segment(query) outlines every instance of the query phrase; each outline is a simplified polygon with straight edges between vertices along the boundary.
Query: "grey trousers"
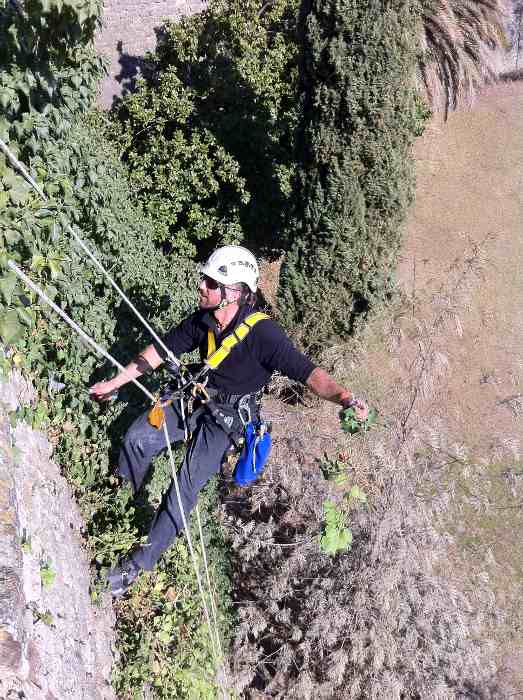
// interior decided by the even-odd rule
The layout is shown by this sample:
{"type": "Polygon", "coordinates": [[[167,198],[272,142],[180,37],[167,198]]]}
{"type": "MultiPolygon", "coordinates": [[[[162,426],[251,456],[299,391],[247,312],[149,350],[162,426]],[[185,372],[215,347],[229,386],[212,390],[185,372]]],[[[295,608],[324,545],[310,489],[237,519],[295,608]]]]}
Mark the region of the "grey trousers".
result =
{"type": "MultiPolygon", "coordinates": [[[[178,475],[178,479],[184,512],[187,519],[191,510],[195,507],[199,492],[213,475],[218,472],[231,441],[224,431],[215,423],[206,411],[196,412],[191,416],[189,426],[193,435],[178,475]]],[[[125,437],[124,442],[119,458],[119,474],[132,484],[135,493],[138,491],[147,473],[153,457],[167,448],[164,429],[156,429],[148,423],[148,410],[132,424],[125,437]]],[[[152,570],[161,556],[183,529],[183,522],[173,480],[153,520],[146,544],[133,554],[132,558],[141,569],[152,570]]],[[[184,439],[183,423],[178,410],[171,405],[165,408],[166,421],[170,439],[173,444],[184,439]]]]}

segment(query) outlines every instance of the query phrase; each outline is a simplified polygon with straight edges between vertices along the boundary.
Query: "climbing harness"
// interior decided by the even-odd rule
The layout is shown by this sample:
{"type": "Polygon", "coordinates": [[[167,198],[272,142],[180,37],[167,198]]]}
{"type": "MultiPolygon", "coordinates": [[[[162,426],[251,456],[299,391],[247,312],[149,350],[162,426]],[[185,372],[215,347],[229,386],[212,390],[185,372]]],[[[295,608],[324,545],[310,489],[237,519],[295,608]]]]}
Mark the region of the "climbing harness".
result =
{"type": "MultiPolygon", "coordinates": [[[[171,441],[166,422],[164,420],[163,427],[171,468],[173,481],[191,558],[202,603],[202,608],[209,631],[213,655],[219,678],[223,675],[225,681],[219,680],[224,700],[229,697],[227,690],[228,683],[218,627],[216,608],[213,597],[215,592],[212,588],[200,519],[198,504],[195,509],[199,525],[200,545],[202,553],[211,610],[209,610],[198,564],[198,560],[188,525],[181,497],[176,468],[171,446],[171,441]]],[[[13,261],[9,260],[7,264],[27,286],[33,291],[50,307],[99,354],[108,360],[146,395],[152,402],[156,402],[156,397],[134,378],[128,374],[126,369],[99,344],[95,341],[40,289],[13,261]]],[[[66,229],[109,281],[114,288],[166,353],[166,366],[174,372],[181,367],[181,363],[167,347],[104,268],[74,231],[68,224],[66,229]]],[[[13,166],[26,180],[44,201],[48,201],[45,194],[21,163],[0,138],[0,150],[6,155],[13,166]]]]}
{"type": "Polygon", "coordinates": [[[188,437],[186,391],[190,388],[192,397],[210,414],[215,422],[230,438],[237,448],[243,445],[242,434],[246,425],[251,422],[253,412],[251,395],[227,396],[229,400],[221,401],[219,392],[211,396],[204,382],[208,380],[210,371],[215,371],[237,345],[243,341],[251,330],[259,321],[269,318],[267,314],[260,312],[252,312],[229,335],[225,337],[220,346],[216,349],[216,340],[212,330],[208,329],[207,346],[207,357],[201,370],[194,377],[185,367],[177,368],[173,374],[174,386],[170,386],[168,391],[156,401],[148,416],[148,422],[154,427],[160,430],[165,420],[164,408],[176,402],[179,405],[187,441],[188,437]],[[232,406],[237,402],[236,411],[243,427],[239,432],[235,427],[235,417],[221,407],[226,404],[232,406]],[[235,401],[230,401],[233,396],[235,401]]]}
{"type": "Polygon", "coordinates": [[[157,400],[148,415],[148,421],[154,428],[161,429],[165,420],[165,407],[178,403],[184,427],[185,441],[189,440],[188,418],[191,412],[186,396],[187,389],[191,390],[189,395],[200,404],[197,410],[204,409],[209,413],[214,421],[229,437],[234,447],[233,452],[239,453],[239,458],[233,473],[234,481],[241,486],[247,486],[260,475],[267,460],[272,446],[271,426],[258,417],[259,396],[249,394],[223,397],[228,400],[221,401],[218,392],[212,397],[202,379],[208,380],[210,371],[217,369],[235,347],[244,340],[255,324],[270,317],[262,312],[254,312],[246,317],[222,342],[216,349],[216,340],[212,330],[208,329],[207,346],[207,357],[201,369],[194,378],[184,366],[173,372],[174,385],[157,400]],[[224,411],[224,406],[231,408],[224,411]],[[239,426],[235,416],[239,418],[239,426]]]}

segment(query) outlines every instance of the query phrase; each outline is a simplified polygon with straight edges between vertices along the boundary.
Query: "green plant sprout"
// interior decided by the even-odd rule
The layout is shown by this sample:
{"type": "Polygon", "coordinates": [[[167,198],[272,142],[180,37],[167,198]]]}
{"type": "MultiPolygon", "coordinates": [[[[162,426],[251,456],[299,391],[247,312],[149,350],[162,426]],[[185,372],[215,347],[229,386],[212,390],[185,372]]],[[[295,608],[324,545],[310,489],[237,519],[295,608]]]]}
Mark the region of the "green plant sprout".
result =
{"type": "Polygon", "coordinates": [[[346,514],[340,509],[338,509],[333,501],[328,500],[323,503],[324,516],[325,520],[324,524],[323,533],[320,538],[320,549],[327,555],[334,556],[341,551],[347,551],[351,549],[353,537],[352,532],[346,525],[346,514]]]}
{"type": "Polygon", "coordinates": [[[340,414],[341,424],[342,430],[351,434],[366,433],[376,424],[377,418],[377,414],[374,409],[370,409],[369,413],[366,419],[362,421],[357,419],[355,409],[353,408],[348,408],[341,411],[340,414]]]}
{"type": "Polygon", "coordinates": [[[367,503],[367,497],[365,493],[355,484],[350,490],[350,491],[344,494],[344,499],[350,502],[356,500],[362,503],[367,503]]]}
{"type": "Polygon", "coordinates": [[[44,612],[40,611],[35,605],[31,609],[33,615],[33,619],[35,624],[38,622],[43,622],[46,626],[50,627],[54,626],[54,618],[52,614],[49,610],[45,610],[44,612]]]}
{"type": "MultiPolygon", "coordinates": [[[[347,514],[342,507],[337,507],[333,501],[328,500],[323,503],[324,517],[324,523],[323,532],[320,538],[320,549],[326,554],[333,556],[342,551],[350,551],[353,539],[352,531],[347,526],[347,514]]],[[[344,494],[343,498],[349,505],[357,501],[361,503],[367,503],[367,495],[355,484],[351,489],[344,494]]]]}
{"type": "Polygon", "coordinates": [[[330,459],[325,452],[323,460],[319,460],[319,466],[324,478],[328,481],[332,482],[339,486],[345,485],[348,477],[347,470],[348,466],[347,462],[339,458],[330,459]]]}
{"type": "Polygon", "coordinates": [[[43,588],[46,589],[50,588],[54,581],[56,577],[56,572],[52,568],[51,564],[49,562],[40,565],[40,576],[43,588]]]}

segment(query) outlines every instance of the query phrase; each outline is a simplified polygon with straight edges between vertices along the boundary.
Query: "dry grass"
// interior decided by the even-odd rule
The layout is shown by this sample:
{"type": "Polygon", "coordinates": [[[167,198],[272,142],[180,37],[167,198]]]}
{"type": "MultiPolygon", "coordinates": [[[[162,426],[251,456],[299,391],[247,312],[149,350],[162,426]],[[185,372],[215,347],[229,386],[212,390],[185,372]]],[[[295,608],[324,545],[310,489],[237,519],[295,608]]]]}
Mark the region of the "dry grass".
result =
{"type": "Polygon", "coordinates": [[[381,411],[382,428],[364,437],[345,437],[336,429],[336,408],[307,399],[307,405],[289,406],[271,398],[267,412],[287,419],[275,425],[275,453],[265,477],[252,489],[225,500],[225,516],[232,536],[237,584],[235,593],[240,619],[232,663],[237,692],[244,698],[352,698],[356,699],[381,698],[502,698],[505,692],[497,680],[496,645],[489,638],[493,620],[503,618],[489,582],[471,572],[466,582],[448,564],[460,562],[457,552],[451,560],[448,551],[459,551],[443,522],[453,504],[452,494],[441,489],[441,471],[433,456],[444,448],[430,420],[448,364],[440,346],[449,332],[460,330],[460,314],[485,264],[484,247],[473,245],[462,263],[453,265],[438,293],[422,299],[403,298],[391,313],[376,318],[352,345],[329,349],[324,362],[344,381],[369,388],[381,411]],[[353,509],[350,515],[355,544],[352,551],[333,560],[320,552],[317,541],[322,519],[322,503],[327,497],[336,500],[354,483],[369,494],[370,507],[353,509]],[[333,454],[342,449],[349,457],[348,483],[342,490],[323,480],[316,462],[325,450],[333,454]]]}
{"type": "MultiPolygon", "coordinates": [[[[380,408],[382,428],[364,438],[346,438],[337,429],[336,408],[309,399],[291,406],[271,397],[266,411],[275,417],[275,453],[265,476],[252,490],[235,494],[224,507],[235,550],[236,595],[240,624],[234,647],[233,671],[238,693],[244,698],[446,698],[508,698],[523,693],[523,634],[521,616],[521,505],[523,498],[519,453],[521,390],[517,377],[521,307],[516,300],[521,289],[520,258],[521,86],[515,83],[494,87],[490,104],[481,97],[476,113],[450,115],[448,130],[432,125],[419,174],[418,200],[401,271],[407,290],[395,306],[374,319],[351,345],[331,348],[324,356],[325,367],[380,408]],[[317,542],[324,498],[341,500],[341,490],[322,478],[317,461],[325,451],[333,458],[340,451],[348,454],[348,485],[358,484],[369,496],[369,507],[352,510],[353,551],[331,560],[320,553],[317,542]]],[[[278,379],[279,396],[288,397],[290,387],[278,379]]]]}

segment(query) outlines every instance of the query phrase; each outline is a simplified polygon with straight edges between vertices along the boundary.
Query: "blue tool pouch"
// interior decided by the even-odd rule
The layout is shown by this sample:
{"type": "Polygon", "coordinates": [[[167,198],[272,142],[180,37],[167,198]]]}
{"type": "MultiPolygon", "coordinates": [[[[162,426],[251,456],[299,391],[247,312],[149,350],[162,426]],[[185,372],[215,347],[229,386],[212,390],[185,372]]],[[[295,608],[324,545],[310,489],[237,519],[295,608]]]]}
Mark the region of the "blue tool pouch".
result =
{"type": "Polygon", "coordinates": [[[247,486],[256,480],[262,472],[269,456],[272,446],[272,438],[269,430],[269,426],[263,421],[260,420],[256,422],[250,422],[246,424],[244,438],[245,442],[239,459],[234,470],[233,477],[236,483],[240,486],[247,486]]]}

